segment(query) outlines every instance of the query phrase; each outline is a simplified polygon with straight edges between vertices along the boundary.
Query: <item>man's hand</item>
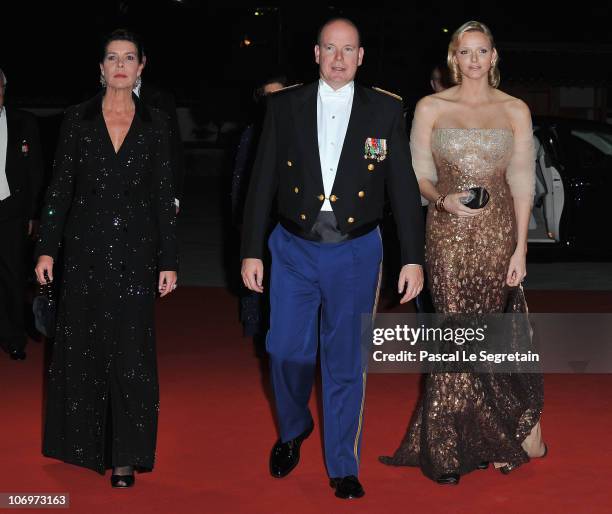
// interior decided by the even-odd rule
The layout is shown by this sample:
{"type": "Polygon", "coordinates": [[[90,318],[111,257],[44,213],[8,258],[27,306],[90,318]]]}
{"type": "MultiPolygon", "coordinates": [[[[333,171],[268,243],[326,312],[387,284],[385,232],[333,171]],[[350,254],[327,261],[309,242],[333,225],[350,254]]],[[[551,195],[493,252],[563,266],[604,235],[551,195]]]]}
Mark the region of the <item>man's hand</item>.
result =
{"type": "Polygon", "coordinates": [[[398,291],[401,295],[405,291],[404,296],[400,299],[400,304],[404,304],[413,299],[420,293],[423,287],[424,279],[422,266],[418,265],[404,265],[400,272],[398,283],[398,291]]]}
{"type": "Polygon", "coordinates": [[[242,260],[242,268],[241,273],[244,285],[250,290],[261,293],[263,292],[263,279],[264,271],[263,262],[261,259],[253,258],[246,258],[242,260]]]}

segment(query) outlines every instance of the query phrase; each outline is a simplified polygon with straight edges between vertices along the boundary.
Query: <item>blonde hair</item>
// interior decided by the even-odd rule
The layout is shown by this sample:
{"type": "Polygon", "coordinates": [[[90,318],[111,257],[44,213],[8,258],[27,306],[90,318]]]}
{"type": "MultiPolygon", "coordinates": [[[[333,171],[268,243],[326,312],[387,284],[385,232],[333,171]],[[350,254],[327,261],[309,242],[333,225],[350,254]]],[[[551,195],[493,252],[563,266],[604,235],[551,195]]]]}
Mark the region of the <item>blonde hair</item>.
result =
{"type": "MultiPolygon", "coordinates": [[[[462,80],[462,75],[458,65],[455,63],[453,58],[459,44],[459,40],[462,35],[467,32],[480,32],[489,38],[492,49],[496,48],[493,36],[489,28],[483,23],[476,21],[470,21],[465,23],[454,32],[448,47],[447,61],[450,72],[451,79],[454,84],[461,84],[462,80]]],[[[499,54],[494,60],[488,74],[488,81],[490,86],[497,88],[500,83],[500,73],[498,68],[499,54]]]]}

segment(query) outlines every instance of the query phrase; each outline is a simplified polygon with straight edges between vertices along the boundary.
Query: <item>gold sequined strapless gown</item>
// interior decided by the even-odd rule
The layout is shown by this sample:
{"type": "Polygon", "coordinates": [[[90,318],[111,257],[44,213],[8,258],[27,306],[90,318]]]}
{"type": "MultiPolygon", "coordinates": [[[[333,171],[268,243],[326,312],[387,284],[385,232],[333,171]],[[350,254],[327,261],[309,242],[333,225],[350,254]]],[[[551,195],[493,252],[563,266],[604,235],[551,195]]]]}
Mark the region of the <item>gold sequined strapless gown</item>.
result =
{"type": "MultiPolygon", "coordinates": [[[[472,218],[462,218],[446,212],[437,212],[432,204],[428,209],[426,236],[426,264],[433,303],[437,313],[494,313],[507,311],[510,291],[506,283],[509,261],[516,245],[516,226],[512,196],[504,175],[513,151],[513,132],[505,129],[435,129],[432,135],[432,151],[438,175],[437,189],[442,194],[461,192],[475,186],[484,186],[490,194],[489,203],[481,214],[472,218]]],[[[445,473],[464,474],[473,470],[482,461],[505,463],[515,466],[525,463],[529,458],[522,444],[539,421],[543,402],[542,376],[538,374],[511,374],[433,373],[424,377],[421,395],[405,436],[399,448],[392,457],[380,457],[382,463],[399,466],[419,466],[432,480],[445,473]]],[[[521,292],[512,291],[512,303],[510,310],[523,311],[527,308],[521,292]]]]}

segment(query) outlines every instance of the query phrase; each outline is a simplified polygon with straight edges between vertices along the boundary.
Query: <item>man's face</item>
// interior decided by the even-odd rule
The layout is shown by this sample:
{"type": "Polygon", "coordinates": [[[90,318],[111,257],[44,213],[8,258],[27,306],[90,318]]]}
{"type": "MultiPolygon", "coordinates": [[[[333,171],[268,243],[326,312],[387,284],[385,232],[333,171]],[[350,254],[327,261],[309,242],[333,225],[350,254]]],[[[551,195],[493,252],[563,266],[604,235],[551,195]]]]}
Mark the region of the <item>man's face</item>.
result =
{"type": "Polygon", "coordinates": [[[362,64],[364,49],[359,46],[359,37],[357,31],[350,25],[342,21],[336,21],[325,27],[321,35],[320,44],[315,45],[315,60],[319,66],[320,76],[332,89],[338,89],[352,81],[356,74],[358,66],[362,64]]]}

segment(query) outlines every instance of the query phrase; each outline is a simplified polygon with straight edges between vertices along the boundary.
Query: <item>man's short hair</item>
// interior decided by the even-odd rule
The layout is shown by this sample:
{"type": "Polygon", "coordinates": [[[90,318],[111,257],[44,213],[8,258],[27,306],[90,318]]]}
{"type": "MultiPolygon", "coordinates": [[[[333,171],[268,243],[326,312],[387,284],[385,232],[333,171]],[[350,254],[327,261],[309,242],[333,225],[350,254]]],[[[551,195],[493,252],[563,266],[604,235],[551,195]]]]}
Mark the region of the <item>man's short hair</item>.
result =
{"type": "Polygon", "coordinates": [[[356,24],[351,20],[345,17],[335,17],[326,21],[319,29],[317,35],[317,45],[321,45],[321,37],[324,30],[327,26],[333,23],[341,21],[349,25],[354,28],[357,33],[358,39],[358,46],[361,47],[361,34],[356,24]]]}

